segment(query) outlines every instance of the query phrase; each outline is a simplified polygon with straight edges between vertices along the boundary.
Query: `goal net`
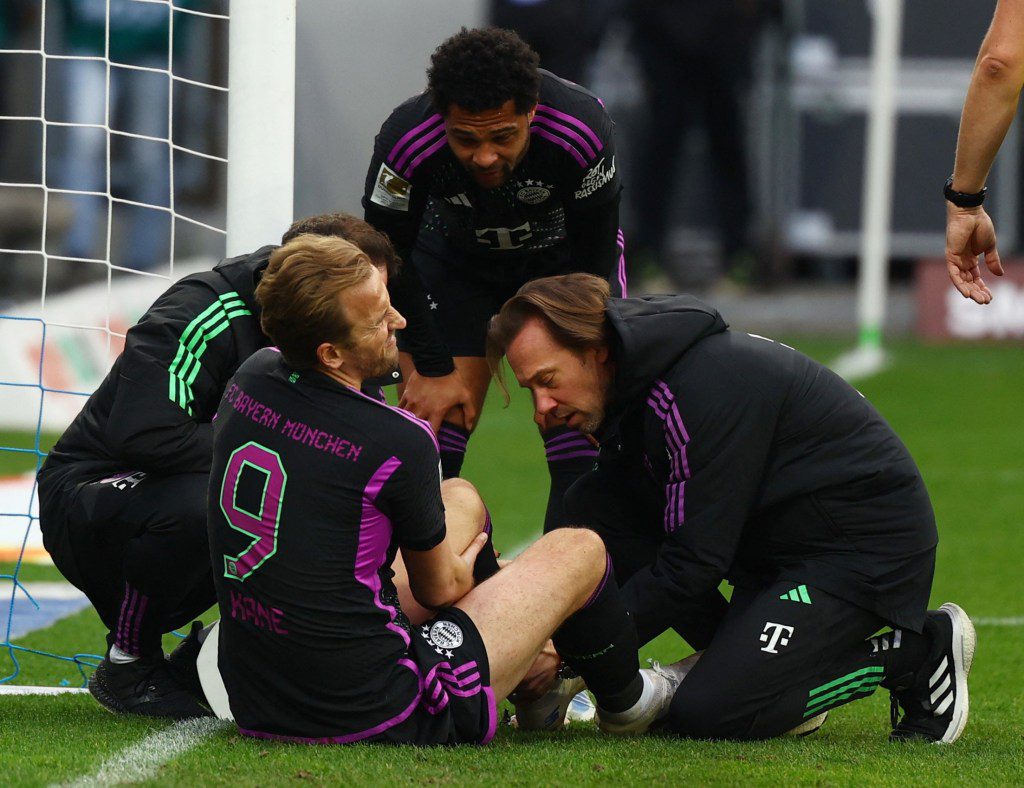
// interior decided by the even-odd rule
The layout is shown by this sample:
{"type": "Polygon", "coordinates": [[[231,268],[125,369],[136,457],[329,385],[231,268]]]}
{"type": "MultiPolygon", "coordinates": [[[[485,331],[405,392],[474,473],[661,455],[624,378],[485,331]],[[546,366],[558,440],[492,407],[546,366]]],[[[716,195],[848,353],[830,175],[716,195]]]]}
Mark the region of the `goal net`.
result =
{"type": "Polygon", "coordinates": [[[83,666],[96,662],[100,642],[37,646],[39,631],[89,603],[50,568],[39,530],[35,475],[51,446],[76,415],[123,348],[125,333],[171,281],[269,241],[291,220],[295,1],[291,0],[205,0],[39,0],[0,11],[0,348],[0,677],[0,682],[24,683],[23,662],[32,654],[64,661],[68,682],[85,681],[83,666]]]}

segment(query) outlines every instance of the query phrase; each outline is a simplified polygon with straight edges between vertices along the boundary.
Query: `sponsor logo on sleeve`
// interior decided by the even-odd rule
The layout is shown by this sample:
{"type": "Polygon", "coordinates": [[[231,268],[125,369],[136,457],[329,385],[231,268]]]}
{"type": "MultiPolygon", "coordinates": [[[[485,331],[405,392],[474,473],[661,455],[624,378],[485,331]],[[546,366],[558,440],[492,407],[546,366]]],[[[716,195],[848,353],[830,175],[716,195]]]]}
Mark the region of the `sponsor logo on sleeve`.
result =
{"type": "Polygon", "coordinates": [[[608,166],[604,157],[600,160],[587,172],[582,181],[579,189],[575,191],[574,197],[578,200],[587,198],[613,180],[616,173],[615,157],[613,156],[608,166]]]}
{"type": "Polygon", "coordinates": [[[408,211],[409,207],[411,188],[411,184],[382,162],[373,191],[370,198],[371,202],[390,209],[401,211],[408,211]]]}

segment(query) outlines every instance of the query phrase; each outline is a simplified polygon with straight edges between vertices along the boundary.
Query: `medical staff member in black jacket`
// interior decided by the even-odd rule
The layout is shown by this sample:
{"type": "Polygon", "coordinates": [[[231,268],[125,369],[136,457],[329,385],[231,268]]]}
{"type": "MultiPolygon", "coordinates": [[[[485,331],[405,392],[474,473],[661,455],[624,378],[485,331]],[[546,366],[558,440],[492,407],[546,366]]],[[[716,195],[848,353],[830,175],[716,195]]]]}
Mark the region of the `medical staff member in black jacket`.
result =
{"type": "Polygon", "coordinates": [[[642,643],[678,624],[692,603],[727,579],[734,587],[731,602],[710,643],[675,695],[667,729],[692,737],[752,739],[779,735],[837,706],[869,695],[879,686],[892,690],[894,737],[952,743],[963,732],[968,712],[967,678],[975,646],[975,632],[967,615],[953,603],[928,612],[938,533],[924,481],[904,444],[867,400],[834,373],[791,348],[760,336],[730,331],[717,311],[686,295],[611,299],[606,281],[581,273],[530,281],[504,305],[489,327],[489,360],[496,373],[505,355],[520,385],[531,389],[537,414],[551,414],[601,441],[599,465],[570,488],[565,501],[568,522],[597,529],[605,540],[642,643]]]}
{"type": "MultiPolygon", "coordinates": [[[[100,703],[114,712],[185,718],[209,713],[196,699],[202,697],[194,670],[199,624],[167,662],[161,648],[161,635],[183,626],[216,603],[207,537],[206,504],[212,453],[212,421],[228,380],[249,356],[270,343],[262,331],[254,291],[276,246],[270,245],[249,254],[225,260],[212,270],[188,276],[173,284],[127,333],[124,351],[48,456],[39,473],[40,525],[45,545],[61,573],[88,596],[108,630],[108,653],[90,679],[89,690],[100,703]]],[[[343,214],[326,214],[297,221],[285,234],[283,243],[304,233],[342,237],[360,246],[379,269],[394,271],[399,261],[387,237],[356,217],[343,214]]],[[[380,396],[375,382],[369,393],[380,396]]]]}

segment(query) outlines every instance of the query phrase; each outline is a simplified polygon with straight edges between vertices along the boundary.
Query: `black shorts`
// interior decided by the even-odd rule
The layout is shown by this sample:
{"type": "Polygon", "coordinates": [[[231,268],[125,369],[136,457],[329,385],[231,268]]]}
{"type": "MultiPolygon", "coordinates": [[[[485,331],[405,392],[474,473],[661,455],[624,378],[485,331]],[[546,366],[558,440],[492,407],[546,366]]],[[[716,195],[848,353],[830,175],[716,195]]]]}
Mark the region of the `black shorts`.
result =
{"type": "Polygon", "coordinates": [[[413,633],[410,651],[420,670],[420,701],[414,712],[405,721],[368,741],[421,745],[487,744],[493,737],[497,726],[496,700],[490,686],[489,663],[482,639],[470,616],[457,608],[451,607],[439,610],[436,616],[423,624],[413,633]]]}
{"type": "MultiPolygon", "coordinates": [[[[527,256],[504,258],[497,254],[472,256],[452,245],[435,229],[423,228],[411,256],[428,296],[429,308],[452,355],[456,357],[481,357],[485,355],[486,333],[489,320],[523,284],[537,278],[568,273],[579,269],[571,264],[567,243],[527,256]]],[[[624,272],[617,272],[609,279],[614,297],[621,294],[620,277],[624,279],[624,272]]],[[[399,334],[399,346],[403,351],[409,349],[399,334]]]]}

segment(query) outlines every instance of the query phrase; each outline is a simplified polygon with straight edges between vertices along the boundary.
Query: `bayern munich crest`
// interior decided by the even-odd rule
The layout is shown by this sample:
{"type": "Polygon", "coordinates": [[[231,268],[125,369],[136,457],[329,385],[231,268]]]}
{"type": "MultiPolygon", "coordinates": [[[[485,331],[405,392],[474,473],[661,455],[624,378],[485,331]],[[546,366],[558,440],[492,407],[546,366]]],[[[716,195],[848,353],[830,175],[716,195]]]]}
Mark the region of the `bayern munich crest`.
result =
{"type": "MultiPolygon", "coordinates": [[[[421,629],[421,634],[439,654],[457,648],[463,644],[464,636],[460,627],[451,621],[441,619],[435,622],[430,626],[424,624],[421,629]]],[[[451,656],[450,652],[447,656],[451,656]]]]}
{"type": "Polygon", "coordinates": [[[551,194],[551,187],[541,182],[527,179],[516,193],[516,198],[521,202],[532,205],[540,204],[548,199],[551,194]]]}

